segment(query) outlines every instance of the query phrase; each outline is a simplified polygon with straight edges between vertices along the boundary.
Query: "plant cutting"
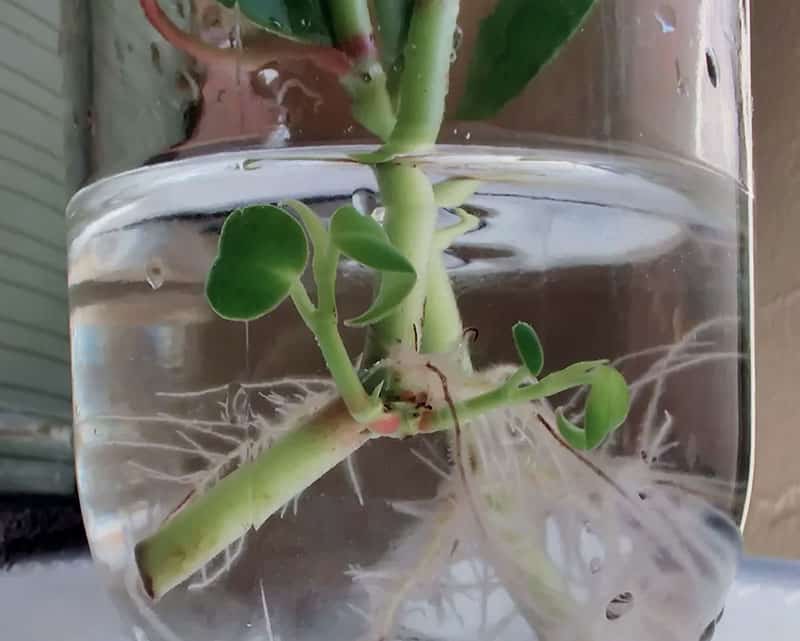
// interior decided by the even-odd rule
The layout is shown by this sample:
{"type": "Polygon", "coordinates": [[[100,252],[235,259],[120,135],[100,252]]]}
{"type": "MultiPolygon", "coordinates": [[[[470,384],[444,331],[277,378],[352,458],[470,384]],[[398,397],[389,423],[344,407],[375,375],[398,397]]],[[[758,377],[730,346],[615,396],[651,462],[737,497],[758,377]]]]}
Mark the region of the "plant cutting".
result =
{"type": "MultiPolygon", "coordinates": [[[[537,538],[524,536],[534,516],[549,519],[545,505],[572,504],[578,514],[593,502],[606,508],[608,529],[634,521],[647,550],[672,550],[677,534],[661,530],[661,512],[642,512],[643,500],[619,479],[629,470],[650,474],[650,467],[618,464],[604,446],[624,424],[631,404],[631,388],[613,363],[606,360],[582,361],[554,371],[548,370],[540,340],[529,319],[513,319],[507,330],[519,359],[484,371],[474,368],[471,350],[481,328],[465,328],[443,255],[454,242],[480,225],[468,204],[482,184],[468,176],[433,181],[416,165],[415,156],[432,151],[442,128],[460,6],[459,0],[312,0],[303,3],[257,0],[218,0],[223,6],[287,43],[284,54],[311,60],[321,69],[337,76],[350,101],[353,119],[381,140],[374,150],[353,154],[351,161],[371,167],[378,187],[379,206],[368,212],[344,205],[322,218],[311,205],[295,200],[248,205],[229,213],[221,230],[217,255],[206,279],[205,298],[219,317],[236,322],[252,321],[290,304],[318,345],[335,391],[318,410],[293,421],[273,444],[202,492],[192,492],[161,525],[135,545],[135,562],[141,584],[149,598],[159,600],[252,530],[259,528],[291,501],[372,439],[427,439],[440,432],[449,438],[450,458],[440,471],[447,480],[420,519],[429,541],[406,574],[381,591],[370,619],[375,639],[389,639],[404,602],[437,582],[436,571],[457,558],[457,529],[467,521],[477,524],[475,546],[485,551],[505,588],[534,629],[546,638],[602,638],[592,626],[597,611],[610,620],[620,618],[635,597],[651,609],[658,597],[632,578],[632,590],[598,590],[591,615],[570,626],[569,576],[548,557],[537,538]],[[372,273],[375,294],[368,307],[352,318],[339,318],[336,278],[345,260],[372,273]],[[349,353],[341,334],[342,326],[363,329],[365,341],[361,354],[349,353]],[[532,493],[540,493],[541,511],[523,509],[532,493]],[[569,402],[554,407],[549,400],[568,391],[575,394],[569,402]],[[565,475],[594,490],[569,490],[565,475]],[[514,477],[498,474],[498,465],[514,477]]],[[[467,121],[488,119],[519,94],[572,37],[594,6],[594,0],[500,0],[481,24],[457,116],[467,121]]],[[[696,582],[693,589],[708,599],[689,618],[687,629],[705,632],[720,607],[735,543],[730,543],[712,564],[719,572],[714,580],[696,582]]],[[[154,0],[140,0],[151,23],[178,47],[204,58],[233,57],[233,51],[204,46],[170,23],[154,0]]],[[[684,531],[705,541],[717,536],[733,539],[726,527],[701,516],[714,513],[693,497],[680,495],[688,514],[684,531]]],[[[273,60],[278,53],[251,51],[243,55],[254,68],[273,60]]],[[[663,508],[673,494],[655,492],[651,502],[663,508]]],[[[354,570],[355,579],[369,584],[369,573],[354,570]]],[[[618,552],[607,549],[605,561],[618,552]]],[[[633,567],[628,557],[619,566],[633,567]]]]}

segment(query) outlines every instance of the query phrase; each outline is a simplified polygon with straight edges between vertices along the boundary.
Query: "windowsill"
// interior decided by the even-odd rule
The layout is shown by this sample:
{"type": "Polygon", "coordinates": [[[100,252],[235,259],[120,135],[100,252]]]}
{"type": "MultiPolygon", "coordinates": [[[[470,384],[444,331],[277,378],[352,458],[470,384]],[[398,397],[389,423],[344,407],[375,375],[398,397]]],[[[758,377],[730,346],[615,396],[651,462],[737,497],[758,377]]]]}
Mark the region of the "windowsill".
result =
{"type": "MultiPolygon", "coordinates": [[[[123,632],[123,627],[100,582],[90,561],[85,556],[76,559],[24,564],[0,574],[0,599],[4,638],[20,641],[124,641],[133,638],[123,632]]],[[[747,559],[741,568],[739,578],[730,595],[724,616],[714,637],[715,641],[758,641],[768,632],[770,641],[795,641],[800,624],[800,563],[747,559]]]]}

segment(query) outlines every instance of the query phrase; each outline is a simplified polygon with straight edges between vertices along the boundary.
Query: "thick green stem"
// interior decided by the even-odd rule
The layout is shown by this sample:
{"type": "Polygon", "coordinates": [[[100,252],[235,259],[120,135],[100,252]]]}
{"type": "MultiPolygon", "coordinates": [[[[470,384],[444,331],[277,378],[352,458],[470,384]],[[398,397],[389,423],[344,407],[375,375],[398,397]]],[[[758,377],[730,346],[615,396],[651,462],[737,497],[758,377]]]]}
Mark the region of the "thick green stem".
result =
{"type": "Polygon", "coordinates": [[[436,252],[431,258],[428,269],[427,278],[426,300],[424,317],[422,347],[423,353],[441,353],[453,350],[462,339],[463,333],[463,327],[460,312],[450,279],[445,267],[443,257],[440,252],[436,252]]]}
{"type": "MultiPolygon", "coordinates": [[[[463,326],[451,280],[445,268],[443,252],[456,238],[478,226],[479,220],[460,208],[457,212],[462,221],[436,232],[432,249],[433,253],[428,268],[422,351],[426,353],[441,353],[454,349],[463,337],[463,326]]],[[[459,205],[464,203],[462,197],[467,198],[474,190],[468,193],[456,194],[457,189],[453,189],[449,195],[460,198],[459,205]]],[[[442,189],[434,187],[434,194],[438,205],[442,206],[442,189]]],[[[468,351],[464,350],[464,365],[467,370],[471,369],[468,351]]]]}
{"type": "Polygon", "coordinates": [[[405,51],[405,66],[400,89],[401,101],[397,126],[392,135],[392,142],[402,147],[402,151],[413,151],[432,145],[439,135],[445,111],[445,101],[449,87],[449,78],[457,19],[459,11],[459,0],[424,0],[416,3],[405,51]]]}
{"type": "Polygon", "coordinates": [[[366,355],[366,365],[382,358],[392,346],[402,344],[417,350],[423,334],[423,317],[429,267],[438,212],[430,182],[420,170],[410,166],[391,163],[377,166],[375,170],[385,209],[384,226],[389,237],[395,246],[411,263],[417,274],[417,283],[412,291],[397,310],[388,318],[375,325],[370,333],[366,355]]]}
{"type": "Polygon", "coordinates": [[[351,96],[353,117],[367,129],[384,141],[389,139],[396,125],[396,117],[387,86],[387,77],[379,59],[375,44],[369,9],[368,0],[338,0],[329,4],[338,47],[344,51],[353,62],[353,69],[341,78],[341,82],[351,96]]]}
{"type": "Polygon", "coordinates": [[[375,163],[385,162],[399,154],[416,152],[430,148],[436,141],[444,119],[445,101],[449,87],[449,73],[452,62],[453,40],[456,29],[460,0],[424,0],[416,3],[410,26],[408,39],[405,49],[405,66],[400,85],[400,106],[396,124],[389,140],[380,150],[356,157],[364,162],[375,163]]]}
{"type": "Polygon", "coordinates": [[[191,498],[189,502],[163,524],[156,533],[137,544],[135,550],[136,563],[145,589],[151,598],[158,598],[189,577],[251,529],[257,529],[275,512],[369,440],[370,434],[363,425],[355,422],[341,402],[337,401],[285,436],[253,461],[241,466],[203,494],[191,498]]]}

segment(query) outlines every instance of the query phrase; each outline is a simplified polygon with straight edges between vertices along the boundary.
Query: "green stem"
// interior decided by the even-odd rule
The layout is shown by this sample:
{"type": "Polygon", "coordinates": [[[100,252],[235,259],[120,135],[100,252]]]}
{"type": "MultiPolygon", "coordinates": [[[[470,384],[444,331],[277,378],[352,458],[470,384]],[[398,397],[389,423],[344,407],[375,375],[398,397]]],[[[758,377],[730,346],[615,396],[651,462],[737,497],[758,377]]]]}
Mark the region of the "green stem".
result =
{"type": "MultiPolygon", "coordinates": [[[[205,493],[194,497],[171,517],[151,536],[142,540],[135,548],[136,563],[146,591],[153,598],[158,598],[189,577],[252,528],[257,529],[277,510],[372,438],[369,428],[356,421],[341,401],[337,400],[279,440],[254,460],[243,465],[227,476],[205,493]]],[[[517,379],[513,376],[498,388],[456,404],[456,414],[464,426],[472,418],[505,405],[529,402],[589,382],[588,372],[600,362],[577,364],[550,375],[538,383],[517,388],[508,383],[517,379]]],[[[426,431],[440,431],[453,427],[454,415],[448,407],[431,414],[425,424],[426,431]]]]}
{"type": "Polygon", "coordinates": [[[423,316],[429,267],[438,211],[430,182],[422,171],[410,166],[391,163],[377,166],[375,170],[385,209],[384,227],[392,243],[411,263],[417,274],[417,283],[400,307],[389,317],[374,326],[368,339],[365,365],[382,358],[394,345],[402,344],[413,349],[418,349],[423,330],[423,316]]]}
{"type": "Polygon", "coordinates": [[[382,410],[381,403],[368,395],[353,366],[349,355],[339,333],[336,315],[322,309],[316,310],[304,287],[298,283],[291,289],[290,296],[302,319],[315,335],[327,367],[345,404],[353,417],[360,423],[368,422],[377,418],[382,410]]]}
{"type": "Polygon", "coordinates": [[[353,117],[367,129],[384,141],[389,139],[396,125],[396,117],[387,86],[387,78],[375,47],[368,0],[338,0],[330,4],[331,15],[338,46],[350,57],[354,64],[352,70],[341,78],[341,82],[351,96],[353,117]]]}
{"type": "MultiPolygon", "coordinates": [[[[456,404],[456,413],[459,420],[464,422],[503,406],[525,403],[543,399],[573,388],[592,383],[592,370],[608,361],[592,361],[578,363],[549,375],[540,381],[528,385],[516,386],[519,379],[518,371],[504,384],[494,389],[456,404]]],[[[432,413],[425,422],[425,430],[430,432],[450,429],[453,425],[452,411],[447,406],[432,413]]]]}
{"type": "Polygon", "coordinates": [[[453,42],[459,10],[459,0],[425,0],[416,4],[410,26],[408,39],[405,51],[405,66],[400,88],[401,102],[397,126],[392,135],[392,142],[402,147],[404,151],[413,151],[432,145],[438,136],[444,118],[445,102],[449,86],[449,73],[452,62],[453,42]]]}
{"type": "MultiPolygon", "coordinates": [[[[479,220],[462,209],[456,210],[462,221],[458,223],[437,231],[434,237],[431,260],[428,268],[422,351],[426,353],[441,353],[454,349],[463,337],[463,326],[452,283],[444,264],[443,251],[458,237],[477,227],[479,220]]],[[[464,365],[467,370],[472,370],[468,351],[464,350],[464,365]]],[[[441,193],[434,188],[434,195],[440,205],[441,193]]]]}
{"type": "Polygon", "coordinates": [[[463,335],[463,327],[460,312],[450,279],[447,273],[441,253],[436,253],[430,260],[427,276],[426,300],[424,318],[422,348],[423,353],[441,353],[453,350],[462,339],[463,335]]]}
{"type": "Polygon", "coordinates": [[[189,577],[251,529],[258,529],[272,514],[364,444],[371,436],[364,426],[354,421],[340,401],[336,401],[307,422],[285,436],[254,460],[241,466],[203,494],[194,497],[168,520],[151,536],[138,543],[135,549],[136,562],[145,590],[151,598],[159,598],[189,577]]]}
{"type": "Polygon", "coordinates": [[[356,55],[363,50],[367,55],[376,56],[373,38],[373,31],[369,7],[367,0],[339,0],[331,3],[331,15],[334,32],[336,36],[338,45],[348,53],[356,55]]]}
{"type": "Polygon", "coordinates": [[[410,26],[408,39],[405,49],[405,65],[400,86],[400,106],[396,125],[386,145],[378,151],[357,156],[362,162],[375,163],[385,162],[399,154],[417,152],[429,148],[435,143],[442,125],[445,111],[445,101],[449,86],[449,73],[460,0],[424,0],[416,3],[410,26]]]}

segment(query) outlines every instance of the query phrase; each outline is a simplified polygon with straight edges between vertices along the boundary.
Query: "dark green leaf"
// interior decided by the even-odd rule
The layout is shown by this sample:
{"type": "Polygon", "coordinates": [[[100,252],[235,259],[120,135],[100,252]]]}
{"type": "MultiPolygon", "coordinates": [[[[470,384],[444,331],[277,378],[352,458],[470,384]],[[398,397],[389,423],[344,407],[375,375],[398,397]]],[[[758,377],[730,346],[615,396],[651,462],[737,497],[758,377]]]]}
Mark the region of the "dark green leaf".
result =
{"type": "Polygon", "coordinates": [[[392,244],[382,226],[369,216],[364,216],[352,207],[341,207],[332,217],[330,229],[331,241],[342,253],[362,264],[382,272],[381,283],[375,299],[369,309],[359,316],[346,322],[349,326],[366,326],[382,320],[398,307],[412,290],[416,282],[416,273],[412,265],[392,244]]]}
{"type": "Polygon", "coordinates": [[[466,88],[459,107],[459,118],[477,120],[491,117],[509,101],[521,93],[528,83],[557,53],[577,29],[594,4],[596,0],[499,0],[495,9],[481,24],[469,70],[466,88]]]}
{"type": "Polygon", "coordinates": [[[521,360],[532,376],[537,376],[541,373],[544,362],[543,348],[537,334],[530,324],[519,322],[513,326],[513,336],[515,345],[521,360]]]}
{"type": "Polygon", "coordinates": [[[627,416],[630,403],[630,393],[626,381],[620,372],[614,368],[609,366],[598,367],[594,375],[586,405],[584,422],[587,439],[587,444],[590,449],[595,447],[611,432],[620,426],[627,416]]]}
{"type": "Polygon", "coordinates": [[[594,449],[612,432],[622,424],[627,416],[630,405],[630,392],[624,377],[613,367],[604,365],[597,368],[592,375],[591,387],[584,411],[584,428],[577,426],[565,418],[561,410],[556,413],[557,426],[564,439],[574,448],[584,450],[594,449]]]}
{"type": "MultiPolygon", "coordinates": [[[[257,25],[275,34],[298,41],[323,45],[331,45],[333,41],[326,0],[238,0],[239,7],[243,15],[257,25]]],[[[217,0],[230,8],[236,4],[235,0],[217,0]]]]}
{"type": "Polygon", "coordinates": [[[274,206],[255,206],[237,210],[228,216],[222,229],[217,258],[211,268],[206,285],[206,296],[211,306],[221,317],[232,320],[248,320],[257,318],[271,311],[285,299],[304,271],[308,257],[307,240],[302,228],[288,213],[274,206]]]}
{"type": "Polygon", "coordinates": [[[217,0],[218,2],[219,3],[228,8],[233,8],[236,4],[237,0],[217,0]]]}
{"type": "Polygon", "coordinates": [[[374,0],[375,13],[381,48],[382,60],[387,69],[397,62],[403,52],[408,34],[414,4],[414,0],[374,0]]]}

